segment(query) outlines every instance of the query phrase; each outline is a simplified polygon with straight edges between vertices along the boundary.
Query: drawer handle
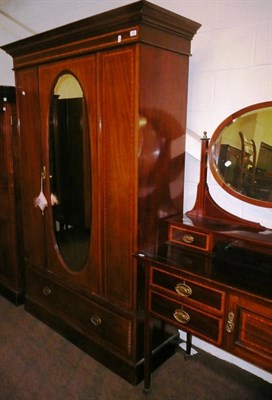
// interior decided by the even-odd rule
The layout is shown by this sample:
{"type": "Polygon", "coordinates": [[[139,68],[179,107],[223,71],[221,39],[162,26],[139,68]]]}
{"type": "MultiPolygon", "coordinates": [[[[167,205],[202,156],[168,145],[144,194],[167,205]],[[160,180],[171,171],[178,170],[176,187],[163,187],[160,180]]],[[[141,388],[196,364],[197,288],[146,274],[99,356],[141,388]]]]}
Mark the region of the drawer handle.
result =
{"type": "Polygon", "coordinates": [[[235,316],[233,311],[230,311],[228,314],[228,319],[226,325],[226,330],[228,333],[232,333],[234,328],[234,320],[235,316]]]}
{"type": "Polygon", "coordinates": [[[50,288],[46,286],[46,287],[43,288],[42,291],[45,296],[49,296],[51,293],[52,292],[50,288]]]}
{"type": "Polygon", "coordinates": [[[195,239],[193,238],[195,237],[189,234],[184,234],[182,238],[183,242],[188,243],[186,244],[190,244],[193,243],[195,239]]]}
{"type": "Polygon", "coordinates": [[[95,326],[99,326],[102,322],[101,318],[99,316],[95,315],[91,317],[91,323],[95,326]]]}
{"type": "Polygon", "coordinates": [[[183,283],[179,283],[175,286],[175,290],[180,296],[187,297],[188,297],[192,295],[192,289],[187,284],[183,283]]]}
{"type": "Polygon", "coordinates": [[[185,311],[181,309],[176,309],[173,314],[174,318],[179,322],[182,324],[185,324],[189,323],[190,319],[190,315],[185,311]]]}

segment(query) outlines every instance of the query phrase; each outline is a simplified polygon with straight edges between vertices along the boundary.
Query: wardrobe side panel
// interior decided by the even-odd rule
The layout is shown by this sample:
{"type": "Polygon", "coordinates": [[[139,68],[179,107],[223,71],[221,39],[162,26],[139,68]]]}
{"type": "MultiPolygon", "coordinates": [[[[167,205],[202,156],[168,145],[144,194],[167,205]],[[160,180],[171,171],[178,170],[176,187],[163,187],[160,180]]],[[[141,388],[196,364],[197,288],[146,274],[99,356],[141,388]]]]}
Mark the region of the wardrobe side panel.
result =
{"type": "Polygon", "coordinates": [[[189,57],[147,45],[142,45],[140,55],[140,90],[139,99],[140,119],[139,162],[139,244],[140,248],[151,246],[167,238],[167,226],[163,221],[172,214],[182,213],[184,172],[186,116],[187,110],[188,67],[189,57]]]}
{"type": "Polygon", "coordinates": [[[136,92],[135,88],[136,82],[135,66],[136,58],[135,47],[128,47],[120,50],[101,53],[100,61],[100,74],[99,85],[100,89],[101,119],[102,132],[101,137],[101,174],[102,178],[101,187],[103,194],[103,230],[102,234],[103,252],[103,265],[105,274],[104,283],[105,296],[112,301],[126,308],[132,308],[133,268],[135,261],[132,256],[136,243],[136,208],[135,203],[136,193],[136,167],[135,144],[137,140],[135,122],[135,100],[136,92]]]}

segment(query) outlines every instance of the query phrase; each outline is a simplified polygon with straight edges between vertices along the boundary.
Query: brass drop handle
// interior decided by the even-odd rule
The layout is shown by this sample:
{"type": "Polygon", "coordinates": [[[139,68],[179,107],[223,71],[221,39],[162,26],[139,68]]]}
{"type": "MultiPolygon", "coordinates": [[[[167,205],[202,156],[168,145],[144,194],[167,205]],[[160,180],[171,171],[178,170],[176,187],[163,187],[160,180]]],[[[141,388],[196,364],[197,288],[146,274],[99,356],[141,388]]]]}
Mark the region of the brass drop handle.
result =
{"type": "Polygon", "coordinates": [[[42,168],[41,175],[41,179],[44,180],[46,179],[46,168],[44,165],[42,168]]]}
{"type": "Polygon", "coordinates": [[[189,323],[190,319],[190,315],[185,311],[182,309],[176,309],[173,314],[174,318],[180,323],[185,325],[185,324],[189,323]]]}
{"type": "Polygon", "coordinates": [[[184,297],[188,297],[192,295],[192,290],[190,286],[189,286],[183,282],[184,283],[179,283],[175,286],[175,290],[180,296],[184,297]]]}
{"type": "Polygon", "coordinates": [[[34,205],[35,207],[39,207],[42,213],[42,215],[44,215],[44,211],[48,204],[46,197],[45,197],[43,189],[44,181],[46,178],[46,168],[44,165],[41,172],[40,185],[40,192],[38,196],[34,198],[34,205]]]}
{"type": "Polygon", "coordinates": [[[49,296],[52,292],[50,288],[46,286],[46,287],[43,288],[42,291],[45,296],[49,296]]]}
{"type": "Polygon", "coordinates": [[[95,326],[99,326],[102,322],[101,318],[99,316],[95,315],[94,314],[91,318],[91,323],[95,326]]]}
{"type": "Polygon", "coordinates": [[[189,244],[193,243],[195,239],[193,238],[195,237],[190,234],[184,234],[182,237],[183,242],[189,244]]]}
{"type": "Polygon", "coordinates": [[[235,315],[233,311],[230,311],[228,314],[228,319],[226,325],[226,330],[228,333],[232,333],[235,325],[234,326],[234,321],[235,315]]]}

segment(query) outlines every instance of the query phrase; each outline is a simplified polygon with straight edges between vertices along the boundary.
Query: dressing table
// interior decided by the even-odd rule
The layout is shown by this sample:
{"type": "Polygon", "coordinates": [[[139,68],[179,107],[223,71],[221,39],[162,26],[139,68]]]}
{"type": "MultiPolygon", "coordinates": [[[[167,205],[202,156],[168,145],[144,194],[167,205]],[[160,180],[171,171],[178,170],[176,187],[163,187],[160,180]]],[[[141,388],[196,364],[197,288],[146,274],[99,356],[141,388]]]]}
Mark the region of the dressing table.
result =
{"type": "Polygon", "coordinates": [[[223,183],[222,176],[218,172],[220,144],[225,145],[225,141],[222,137],[223,127],[231,125],[239,115],[251,116],[260,109],[269,110],[270,119],[272,102],[268,102],[242,110],[224,121],[215,132],[210,142],[205,132],[201,142],[200,180],[197,192],[197,198],[193,209],[184,215],[180,214],[168,219],[168,240],[139,252],[137,256],[146,273],[145,334],[145,393],[150,389],[150,377],[152,369],[152,333],[154,321],[160,321],[187,333],[186,353],[190,354],[192,336],[195,336],[239,357],[271,373],[272,367],[272,231],[257,223],[240,218],[225,211],[211,197],[207,183],[207,162],[209,157],[212,171],[217,173],[217,179],[221,186],[226,186],[228,191],[245,201],[271,208],[271,204],[262,198],[248,198],[243,192],[243,188],[234,187],[232,183],[223,183]]]}

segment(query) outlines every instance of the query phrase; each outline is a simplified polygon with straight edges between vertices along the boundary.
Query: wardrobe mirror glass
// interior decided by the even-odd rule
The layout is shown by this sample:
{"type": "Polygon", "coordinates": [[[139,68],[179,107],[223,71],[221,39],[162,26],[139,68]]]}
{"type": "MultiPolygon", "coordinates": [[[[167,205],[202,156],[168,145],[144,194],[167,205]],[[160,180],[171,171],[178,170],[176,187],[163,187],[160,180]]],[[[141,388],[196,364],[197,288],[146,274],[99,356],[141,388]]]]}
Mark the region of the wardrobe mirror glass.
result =
{"type": "Polygon", "coordinates": [[[54,229],[56,240],[60,254],[67,267],[75,272],[82,269],[87,258],[90,238],[91,216],[91,184],[90,161],[90,149],[87,116],[83,93],[80,84],[73,75],[67,73],[60,76],[55,86],[51,102],[49,148],[50,182],[52,212],[54,229]]]}
{"type": "Polygon", "coordinates": [[[234,196],[255,205],[267,207],[272,207],[272,103],[270,101],[249,106],[230,116],[219,125],[211,140],[210,147],[210,167],[217,181],[223,188],[234,196]]]}

